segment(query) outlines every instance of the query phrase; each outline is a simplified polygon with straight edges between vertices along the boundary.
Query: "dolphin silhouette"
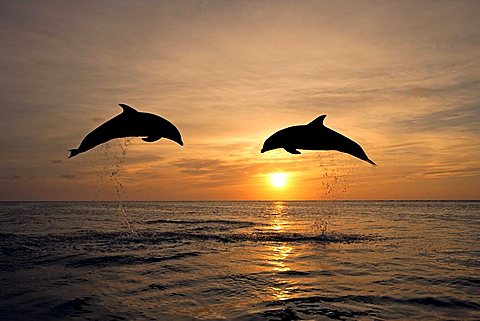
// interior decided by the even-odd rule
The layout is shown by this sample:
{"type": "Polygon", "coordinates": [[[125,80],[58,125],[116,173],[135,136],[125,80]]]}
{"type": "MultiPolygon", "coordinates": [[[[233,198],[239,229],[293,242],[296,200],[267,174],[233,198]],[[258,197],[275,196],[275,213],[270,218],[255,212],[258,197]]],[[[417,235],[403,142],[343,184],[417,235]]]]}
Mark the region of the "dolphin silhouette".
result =
{"type": "Polygon", "coordinates": [[[179,130],[169,121],[159,116],[150,113],[140,112],[125,104],[119,104],[123,112],[104,123],[86,135],[77,149],[70,149],[70,158],[87,151],[95,147],[112,139],[128,137],[145,137],[141,139],[146,142],[153,142],[163,138],[169,139],[183,146],[183,142],[179,130]]]}
{"type": "Polygon", "coordinates": [[[264,143],[261,153],[279,148],[283,148],[288,152],[292,154],[302,154],[296,149],[313,150],[335,150],[349,154],[376,166],[374,162],[370,160],[359,144],[337,132],[325,126],[323,122],[327,115],[322,115],[305,125],[299,125],[285,128],[271,135],[264,143]]]}

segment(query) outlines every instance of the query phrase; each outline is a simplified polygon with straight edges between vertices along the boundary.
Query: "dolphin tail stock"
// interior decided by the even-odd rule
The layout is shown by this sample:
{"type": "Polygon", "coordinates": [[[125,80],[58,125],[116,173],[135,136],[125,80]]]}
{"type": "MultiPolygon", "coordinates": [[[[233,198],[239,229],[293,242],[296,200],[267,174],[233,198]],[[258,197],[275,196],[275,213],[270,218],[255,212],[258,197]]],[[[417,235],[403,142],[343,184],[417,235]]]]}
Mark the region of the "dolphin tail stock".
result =
{"type": "Polygon", "coordinates": [[[70,149],[69,152],[70,152],[70,156],[67,158],[71,158],[75,156],[80,153],[78,150],[79,149],[70,149]]]}

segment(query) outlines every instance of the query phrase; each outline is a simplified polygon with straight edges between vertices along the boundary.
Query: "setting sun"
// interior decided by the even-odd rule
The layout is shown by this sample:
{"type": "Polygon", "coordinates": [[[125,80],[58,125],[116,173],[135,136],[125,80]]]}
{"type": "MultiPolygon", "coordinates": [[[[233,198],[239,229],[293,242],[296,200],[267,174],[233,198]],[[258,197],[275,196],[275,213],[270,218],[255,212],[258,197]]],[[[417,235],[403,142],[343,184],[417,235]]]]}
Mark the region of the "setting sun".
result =
{"type": "Polygon", "coordinates": [[[274,173],[272,174],[271,175],[271,182],[274,187],[279,188],[285,187],[287,180],[287,174],[283,173],[274,173]]]}

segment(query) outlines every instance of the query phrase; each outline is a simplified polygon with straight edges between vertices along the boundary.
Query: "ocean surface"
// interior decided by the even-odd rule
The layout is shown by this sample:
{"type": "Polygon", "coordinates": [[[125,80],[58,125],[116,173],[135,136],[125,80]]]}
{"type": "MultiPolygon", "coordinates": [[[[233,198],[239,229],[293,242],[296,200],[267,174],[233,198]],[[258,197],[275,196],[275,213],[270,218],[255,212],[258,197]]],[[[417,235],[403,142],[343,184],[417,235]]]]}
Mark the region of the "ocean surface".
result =
{"type": "Polygon", "coordinates": [[[349,202],[264,202],[0,202],[0,320],[480,320],[480,202],[349,202]]]}

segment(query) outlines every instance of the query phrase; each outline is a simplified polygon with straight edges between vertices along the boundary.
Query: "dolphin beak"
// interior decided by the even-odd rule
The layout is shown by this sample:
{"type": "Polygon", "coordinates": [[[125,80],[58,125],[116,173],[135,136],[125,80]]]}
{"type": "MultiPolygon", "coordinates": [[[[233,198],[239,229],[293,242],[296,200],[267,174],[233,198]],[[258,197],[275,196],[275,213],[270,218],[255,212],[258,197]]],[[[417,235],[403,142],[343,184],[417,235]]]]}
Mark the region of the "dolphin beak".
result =
{"type": "Polygon", "coordinates": [[[261,150],[261,153],[267,152],[266,151],[263,147],[261,150]]]}
{"type": "Polygon", "coordinates": [[[181,146],[185,145],[184,144],[182,140],[181,140],[177,143],[181,146]]]}

